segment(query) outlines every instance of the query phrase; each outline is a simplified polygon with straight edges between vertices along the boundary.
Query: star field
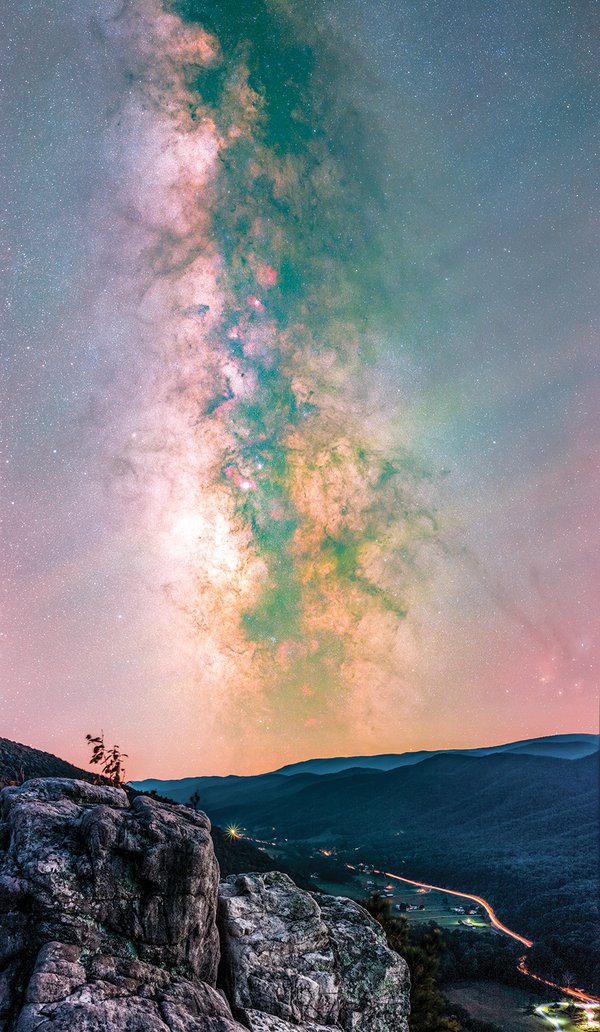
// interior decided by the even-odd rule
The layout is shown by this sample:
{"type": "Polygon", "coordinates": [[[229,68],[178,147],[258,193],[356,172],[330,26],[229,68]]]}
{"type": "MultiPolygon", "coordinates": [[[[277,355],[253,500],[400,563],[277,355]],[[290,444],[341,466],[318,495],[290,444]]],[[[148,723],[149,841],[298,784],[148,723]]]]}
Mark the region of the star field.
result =
{"type": "Polygon", "coordinates": [[[317,2],[304,5],[252,0],[239,9],[200,0],[95,3],[85,7],[57,0],[45,6],[9,3],[4,24],[3,140],[2,537],[5,555],[2,612],[3,734],[84,762],[84,733],[102,728],[128,749],[131,776],[259,771],[304,757],[488,744],[555,732],[593,730],[597,719],[598,390],[597,193],[598,110],[596,4],[317,2]]]}

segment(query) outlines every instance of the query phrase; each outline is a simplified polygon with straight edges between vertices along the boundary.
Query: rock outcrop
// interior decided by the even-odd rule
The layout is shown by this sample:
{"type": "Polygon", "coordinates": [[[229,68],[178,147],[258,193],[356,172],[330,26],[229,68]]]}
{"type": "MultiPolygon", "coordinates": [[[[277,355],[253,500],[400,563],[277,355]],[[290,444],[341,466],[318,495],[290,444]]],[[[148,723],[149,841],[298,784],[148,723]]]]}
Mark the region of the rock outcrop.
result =
{"type": "Polygon", "coordinates": [[[216,990],[201,981],[192,981],[169,974],[163,969],[134,960],[124,960],[104,955],[89,956],[79,947],[51,941],[40,950],[27,988],[25,1000],[15,1025],[15,1032],[149,1032],[247,1032],[240,1024],[233,1020],[228,1004],[216,990]]]}
{"type": "MultiPolygon", "coordinates": [[[[63,778],[81,780],[96,784],[109,782],[93,771],[80,769],[57,756],[5,738],[0,737],[0,789],[7,785],[18,785],[26,781],[39,778],[63,778]]],[[[284,870],[295,878],[302,877],[288,871],[285,865],[281,865],[245,839],[231,839],[223,829],[213,825],[211,829],[211,835],[222,877],[242,871],[268,871],[274,868],[284,870]]],[[[149,794],[129,787],[129,797],[149,794]]],[[[156,800],[171,804],[171,799],[157,795],[156,800]]],[[[311,888],[308,881],[305,887],[311,888]]]]}
{"type": "Polygon", "coordinates": [[[219,887],[219,921],[222,949],[221,980],[236,1016],[254,1032],[290,1032],[299,1025],[316,1032],[334,1028],[351,1032],[405,1032],[409,990],[406,962],[388,948],[381,928],[359,905],[347,899],[311,894],[300,890],[284,873],[274,872],[231,877],[219,887]]]}
{"type": "MultiPolygon", "coordinates": [[[[0,798],[0,1026],[24,1032],[30,1029],[165,1029],[165,1019],[157,1015],[166,1008],[204,1014],[198,1028],[237,1029],[227,1006],[213,990],[220,956],[215,918],[218,876],[207,816],[185,808],[173,807],[139,796],[130,803],[124,790],[65,779],[40,779],[4,789],[0,798]]],[[[184,1022],[180,1028],[196,1027],[184,1022]]]]}
{"type": "Polygon", "coordinates": [[[297,888],[287,876],[275,873],[230,878],[221,888],[222,950],[216,924],[218,870],[206,815],[137,795],[131,802],[122,790],[68,779],[38,779],[4,789],[0,797],[0,1032],[241,1032],[249,1028],[256,1032],[404,1032],[407,995],[405,963],[387,948],[380,929],[362,909],[349,901],[313,895],[297,888]]]}

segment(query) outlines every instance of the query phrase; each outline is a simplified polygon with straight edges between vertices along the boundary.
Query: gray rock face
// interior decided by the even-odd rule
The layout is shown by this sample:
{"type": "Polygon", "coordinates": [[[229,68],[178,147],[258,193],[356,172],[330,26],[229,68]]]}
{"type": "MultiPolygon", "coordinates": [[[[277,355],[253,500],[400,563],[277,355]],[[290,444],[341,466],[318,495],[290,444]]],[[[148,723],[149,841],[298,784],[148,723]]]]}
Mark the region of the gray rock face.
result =
{"type": "MultiPolygon", "coordinates": [[[[16,1017],[25,984],[35,961],[36,965],[27,989],[29,1008],[68,998],[74,990],[97,1006],[104,991],[93,967],[98,956],[111,957],[120,978],[133,978],[133,992],[139,980],[135,965],[141,963],[146,975],[148,966],[190,980],[214,984],[219,960],[219,945],[215,919],[218,873],[206,815],[137,797],[130,806],[123,790],[64,779],[38,779],[2,791],[0,801],[0,1026],[27,1028],[25,1012],[17,1026],[16,1017]],[[49,943],[60,943],[59,954],[50,950],[49,943]],[[91,995],[88,979],[97,987],[91,995]]],[[[113,989],[106,990],[113,1003],[102,1002],[101,1011],[125,1006],[115,1003],[113,989]]],[[[95,1024],[90,1011],[89,1028],[120,1028],[119,1024],[95,1024]]],[[[154,1025],[136,1023],[122,1027],[154,1029],[154,1025]]]]}
{"type": "Polygon", "coordinates": [[[409,985],[406,963],[388,948],[382,930],[360,906],[347,899],[319,896],[302,891],[284,874],[276,873],[233,876],[221,885],[219,895],[219,921],[222,949],[221,980],[236,1016],[254,1032],[290,1032],[300,1026],[306,1032],[321,1032],[333,1028],[351,1032],[407,1032],[409,985]]]}
{"type": "Polygon", "coordinates": [[[247,1012],[248,1024],[252,1032],[333,1032],[340,1026],[326,1026],[309,1022],[304,1022],[300,1025],[291,1023],[273,1015],[251,1010],[247,1012]]]}
{"type": "Polygon", "coordinates": [[[245,1032],[405,1032],[408,989],[405,963],[387,948],[380,928],[360,907],[348,900],[313,895],[298,889],[287,876],[276,873],[234,876],[221,886],[220,913],[222,951],[216,924],[218,870],[206,815],[139,796],[132,801],[119,789],[67,779],[38,779],[4,789],[0,796],[0,1032],[245,1032]],[[216,988],[217,969],[224,992],[216,988]]]}
{"type": "Polygon", "coordinates": [[[233,1020],[227,1003],[217,991],[200,981],[195,983],[169,974],[162,969],[137,961],[128,961],[100,955],[83,962],[81,947],[59,943],[49,943],[40,950],[35,967],[27,988],[26,999],[17,1021],[16,1032],[162,1032],[245,1032],[242,1026],[233,1020]]]}

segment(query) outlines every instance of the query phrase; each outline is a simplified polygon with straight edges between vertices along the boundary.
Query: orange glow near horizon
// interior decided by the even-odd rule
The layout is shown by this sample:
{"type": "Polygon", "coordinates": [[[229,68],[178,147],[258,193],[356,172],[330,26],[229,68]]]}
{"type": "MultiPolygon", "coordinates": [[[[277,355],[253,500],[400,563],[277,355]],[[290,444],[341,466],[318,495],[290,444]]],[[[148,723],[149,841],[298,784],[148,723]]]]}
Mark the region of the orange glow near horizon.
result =
{"type": "MultiPolygon", "coordinates": [[[[7,411],[3,417],[1,523],[6,539],[0,643],[3,735],[87,767],[86,732],[124,743],[131,779],[259,773],[310,758],[471,748],[574,730],[596,731],[600,625],[597,597],[597,334],[590,329],[586,167],[578,170],[578,212],[569,179],[557,190],[556,177],[573,168],[572,125],[541,156],[528,187],[514,166],[515,140],[528,118],[505,119],[507,96],[490,81],[494,145],[462,75],[445,120],[424,118],[419,98],[442,86],[431,78],[416,91],[397,80],[380,109],[369,90],[340,73],[362,40],[327,30],[295,4],[262,3],[258,22],[216,0],[204,24],[183,13],[203,6],[132,0],[126,4],[59,4],[50,51],[43,24],[22,4],[16,65],[24,83],[8,97],[17,128],[35,117],[29,91],[44,98],[44,131],[13,150],[10,276],[7,411]],[[487,162],[510,177],[501,186],[522,208],[489,196],[473,206],[487,175],[450,194],[487,162]],[[448,152],[446,130],[463,111],[471,127],[450,169],[429,161],[448,152]],[[570,207],[557,234],[537,237],[559,195],[570,207]],[[569,267],[580,293],[557,289],[558,270],[569,267]],[[538,247],[535,291],[527,290],[532,240],[538,247]],[[287,40],[298,60],[273,54],[272,40],[287,40]],[[389,126],[412,124],[417,150],[389,126]],[[45,71],[56,56],[65,73],[49,80],[45,71]],[[400,97],[405,113],[387,118],[400,97]]],[[[431,31],[442,55],[459,19],[441,6],[413,38],[417,78],[431,57],[420,49],[431,31]]],[[[468,25],[469,50],[486,78],[490,62],[468,25]]],[[[562,41],[578,20],[554,13],[562,29],[547,36],[562,41]]],[[[571,89],[561,45],[549,55],[571,89]]],[[[517,91],[514,101],[544,95],[542,87],[517,91]]],[[[532,24],[531,54],[539,54],[539,32],[532,24]]],[[[377,64],[384,38],[364,58],[377,64]]]]}

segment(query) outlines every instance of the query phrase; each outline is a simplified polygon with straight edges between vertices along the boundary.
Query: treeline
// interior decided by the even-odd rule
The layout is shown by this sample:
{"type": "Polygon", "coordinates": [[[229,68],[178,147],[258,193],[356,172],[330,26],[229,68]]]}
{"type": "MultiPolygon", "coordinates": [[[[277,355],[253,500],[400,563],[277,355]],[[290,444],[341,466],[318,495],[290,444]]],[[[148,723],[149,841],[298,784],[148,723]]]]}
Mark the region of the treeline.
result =
{"type": "MultiPolygon", "coordinates": [[[[490,856],[486,852],[486,838],[473,835],[464,852],[464,835],[460,850],[448,846],[442,855],[428,842],[426,857],[421,855],[422,844],[409,848],[401,858],[387,851],[383,859],[388,869],[447,887],[480,895],[490,902],[502,920],[510,927],[535,941],[528,955],[531,969],[562,985],[576,984],[592,992],[600,992],[600,917],[598,879],[589,876],[595,865],[594,847],[589,840],[581,843],[581,852],[560,850],[546,858],[536,846],[535,853],[526,852],[517,860],[514,855],[490,856]]],[[[494,935],[494,950],[501,951],[508,940],[494,935]]]]}
{"type": "Polygon", "coordinates": [[[519,957],[524,953],[524,947],[508,937],[498,934],[482,932],[468,932],[463,929],[443,929],[442,934],[442,949],[439,968],[439,980],[443,983],[465,980],[490,980],[529,989],[532,985],[518,970],[519,957]]]}
{"type": "Polygon", "coordinates": [[[463,1027],[450,1011],[447,1003],[441,993],[438,982],[441,957],[443,948],[441,930],[432,924],[416,933],[406,918],[393,916],[390,901],[378,895],[374,895],[362,904],[383,927],[390,947],[400,954],[406,961],[410,970],[411,986],[409,1028],[413,1032],[462,1032],[463,1027]]]}
{"type": "Polygon", "coordinates": [[[362,903],[383,927],[390,947],[398,952],[408,962],[411,978],[411,1011],[409,1023],[410,1032],[502,1032],[492,1023],[473,1018],[463,1007],[446,999],[444,995],[444,985],[456,981],[488,980],[527,989],[531,992],[530,1007],[532,1013],[536,1002],[530,981],[518,971],[517,964],[523,948],[512,940],[486,932],[469,934],[462,930],[448,930],[439,928],[434,922],[413,925],[404,917],[393,914],[389,899],[375,894],[362,903]]]}
{"type": "Polygon", "coordinates": [[[456,1004],[448,1005],[452,1012],[453,1016],[459,1023],[462,1032],[502,1032],[502,1030],[495,1024],[473,1018],[464,1008],[456,1004]]]}

